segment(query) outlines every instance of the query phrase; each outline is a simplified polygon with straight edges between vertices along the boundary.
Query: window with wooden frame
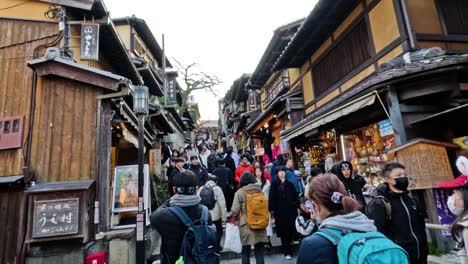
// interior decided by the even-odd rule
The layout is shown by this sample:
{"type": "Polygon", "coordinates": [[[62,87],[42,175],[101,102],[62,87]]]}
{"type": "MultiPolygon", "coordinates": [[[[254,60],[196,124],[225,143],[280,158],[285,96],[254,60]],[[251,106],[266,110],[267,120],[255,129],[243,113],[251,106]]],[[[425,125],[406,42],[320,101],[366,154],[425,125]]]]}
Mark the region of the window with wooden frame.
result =
{"type": "Polygon", "coordinates": [[[135,33],[133,33],[132,36],[132,50],[135,54],[139,56],[143,56],[145,54],[145,50],[143,45],[140,41],[135,33]]]}
{"type": "Polygon", "coordinates": [[[439,7],[442,16],[445,22],[446,29],[448,34],[460,35],[464,35],[468,34],[468,0],[436,0],[439,7]]]}
{"type": "Polygon", "coordinates": [[[370,46],[369,31],[365,19],[361,19],[347,35],[335,46],[330,50],[326,56],[322,58],[320,62],[313,67],[312,71],[314,83],[314,87],[315,95],[318,96],[322,94],[334,84],[343,78],[361,64],[372,57],[370,46]]]}

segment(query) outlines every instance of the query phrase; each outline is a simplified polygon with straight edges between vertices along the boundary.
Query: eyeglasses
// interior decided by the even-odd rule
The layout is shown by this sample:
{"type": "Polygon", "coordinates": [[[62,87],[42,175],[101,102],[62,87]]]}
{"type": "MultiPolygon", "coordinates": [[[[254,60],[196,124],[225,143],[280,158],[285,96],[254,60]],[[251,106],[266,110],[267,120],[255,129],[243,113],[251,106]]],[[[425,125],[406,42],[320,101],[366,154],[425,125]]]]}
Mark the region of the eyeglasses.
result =
{"type": "Polygon", "coordinates": [[[182,194],[193,194],[195,191],[195,187],[177,187],[177,189],[176,187],[177,193],[182,194]]]}

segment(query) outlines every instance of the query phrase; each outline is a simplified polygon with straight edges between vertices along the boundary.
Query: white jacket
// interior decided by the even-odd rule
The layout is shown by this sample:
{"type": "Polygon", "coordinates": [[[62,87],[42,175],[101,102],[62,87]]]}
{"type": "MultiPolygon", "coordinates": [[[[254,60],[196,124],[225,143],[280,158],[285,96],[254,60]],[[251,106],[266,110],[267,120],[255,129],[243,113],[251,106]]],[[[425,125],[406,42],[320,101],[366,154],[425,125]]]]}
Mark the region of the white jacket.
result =
{"type": "Polygon", "coordinates": [[[199,189],[197,193],[198,197],[200,194],[201,190],[207,186],[212,188],[213,190],[216,202],[215,206],[210,212],[212,219],[212,221],[217,221],[221,219],[224,223],[227,219],[226,212],[227,214],[226,203],[225,198],[221,188],[217,186],[215,182],[211,180],[208,180],[205,185],[200,188],[199,189]]]}
{"type": "MultiPolygon", "coordinates": [[[[271,184],[267,179],[266,182],[264,186],[262,187],[262,191],[264,195],[267,199],[269,199],[269,195],[271,184]]],[[[257,178],[257,182],[261,185],[262,184],[260,179],[257,178]]]]}

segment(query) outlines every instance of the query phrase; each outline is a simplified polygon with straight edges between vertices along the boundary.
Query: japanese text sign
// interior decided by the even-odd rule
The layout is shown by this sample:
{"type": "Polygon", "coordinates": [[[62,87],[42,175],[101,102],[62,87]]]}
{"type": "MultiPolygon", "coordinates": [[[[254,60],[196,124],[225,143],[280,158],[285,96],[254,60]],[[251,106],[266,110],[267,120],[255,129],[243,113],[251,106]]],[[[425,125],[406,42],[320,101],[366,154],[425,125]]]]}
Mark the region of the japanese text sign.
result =
{"type": "Polygon", "coordinates": [[[83,24],[81,27],[81,43],[80,48],[81,46],[80,53],[81,51],[80,59],[85,60],[98,61],[99,57],[99,24],[83,24]]]}
{"type": "Polygon", "coordinates": [[[32,237],[35,238],[77,234],[79,231],[79,198],[72,198],[68,199],[34,201],[34,208],[32,237]]]}

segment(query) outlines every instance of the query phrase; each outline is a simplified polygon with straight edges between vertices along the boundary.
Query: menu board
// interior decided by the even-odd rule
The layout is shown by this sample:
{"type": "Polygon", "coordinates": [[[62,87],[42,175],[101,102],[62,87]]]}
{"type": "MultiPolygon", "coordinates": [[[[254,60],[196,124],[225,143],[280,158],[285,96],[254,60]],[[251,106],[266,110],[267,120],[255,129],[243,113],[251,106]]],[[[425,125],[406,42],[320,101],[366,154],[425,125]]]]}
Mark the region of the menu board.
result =
{"type": "Polygon", "coordinates": [[[32,238],[38,238],[65,235],[77,234],[79,231],[79,198],[68,198],[70,199],[47,200],[35,201],[34,205],[32,238]]]}

